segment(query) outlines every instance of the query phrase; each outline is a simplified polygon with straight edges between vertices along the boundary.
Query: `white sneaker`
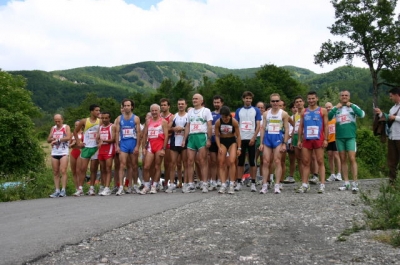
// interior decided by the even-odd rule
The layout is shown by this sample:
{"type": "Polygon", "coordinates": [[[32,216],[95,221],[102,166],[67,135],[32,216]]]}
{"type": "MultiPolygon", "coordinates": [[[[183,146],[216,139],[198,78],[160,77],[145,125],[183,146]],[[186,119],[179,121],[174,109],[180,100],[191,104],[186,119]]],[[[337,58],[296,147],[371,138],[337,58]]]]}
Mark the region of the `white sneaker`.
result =
{"type": "Polygon", "coordinates": [[[87,191],[87,195],[91,196],[95,196],[96,194],[94,188],[90,188],[88,192],[87,191]]]}
{"type": "Polygon", "coordinates": [[[153,185],[152,185],[150,190],[150,194],[156,194],[157,192],[157,187],[153,185]]]}
{"type": "Polygon", "coordinates": [[[326,180],[329,182],[333,182],[337,179],[336,178],[335,174],[331,174],[329,178],[326,180]]]}
{"type": "Polygon", "coordinates": [[[144,195],[150,192],[149,186],[148,188],[146,185],[145,185],[142,190],[141,190],[139,194],[142,195],[144,195]]]}
{"type": "Polygon", "coordinates": [[[175,184],[171,184],[167,189],[165,192],[168,193],[175,193],[176,192],[176,188],[175,184]]]}
{"type": "Polygon", "coordinates": [[[101,195],[104,190],[105,187],[104,186],[100,186],[99,190],[98,195],[101,195]]]}
{"type": "Polygon", "coordinates": [[[324,184],[320,184],[320,186],[318,192],[319,193],[321,194],[325,193],[325,185],[324,184]]]}
{"type": "Polygon", "coordinates": [[[263,184],[262,188],[259,193],[262,194],[266,194],[268,191],[268,184],[263,184]]]}
{"type": "Polygon", "coordinates": [[[341,173],[337,173],[336,176],[336,181],[342,181],[342,178],[341,173]]]}
{"type": "Polygon", "coordinates": [[[234,192],[234,188],[231,184],[228,189],[228,194],[234,195],[232,194],[236,193],[234,192]]]}
{"type": "Polygon", "coordinates": [[[211,182],[208,188],[209,191],[217,190],[217,184],[215,182],[211,182]]]}
{"type": "Polygon", "coordinates": [[[102,193],[99,194],[102,196],[107,196],[111,195],[111,190],[107,187],[105,187],[102,192],[102,193]]]}
{"type": "Polygon", "coordinates": [[[309,178],[309,184],[314,184],[314,185],[318,184],[319,180],[317,176],[314,175],[310,180],[309,178]]]}
{"type": "Polygon", "coordinates": [[[257,192],[256,186],[255,183],[252,183],[251,186],[251,192],[257,192]]]}
{"type": "Polygon", "coordinates": [[[218,180],[217,183],[217,187],[221,187],[222,184],[220,180],[218,180]]]}
{"type": "Polygon", "coordinates": [[[207,183],[203,183],[202,188],[202,193],[208,193],[208,184],[207,183]]]}
{"type": "Polygon", "coordinates": [[[132,192],[138,194],[140,193],[140,190],[138,186],[136,185],[134,185],[133,188],[132,192]]]}
{"type": "Polygon", "coordinates": [[[82,189],[80,189],[76,190],[76,191],[73,195],[73,196],[78,197],[84,195],[84,193],[82,189]]]}
{"type": "Polygon", "coordinates": [[[240,191],[241,189],[241,183],[237,183],[236,188],[235,186],[234,191],[240,191]]]}
{"type": "Polygon", "coordinates": [[[283,179],[283,183],[288,184],[290,184],[295,183],[295,179],[291,176],[287,176],[285,179],[284,181],[283,179]]]}
{"type": "Polygon", "coordinates": [[[124,194],[124,192],[123,187],[119,187],[118,191],[116,192],[116,196],[120,196],[124,194]]]}
{"type": "Polygon", "coordinates": [[[221,185],[221,186],[218,192],[220,194],[225,194],[226,192],[226,185],[221,185]]]}
{"type": "Polygon", "coordinates": [[[128,187],[127,188],[125,191],[126,194],[131,194],[132,192],[132,187],[130,186],[128,187]]]}
{"type": "Polygon", "coordinates": [[[359,191],[358,184],[357,182],[352,182],[352,193],[357,193],[359,191]]]}
{"type": "Polygon", "coordinates": [[[274,193],[276,194],[280,194],[281,193],[280,188],[280,184],[275,184],[274,189],[274,193]]]}

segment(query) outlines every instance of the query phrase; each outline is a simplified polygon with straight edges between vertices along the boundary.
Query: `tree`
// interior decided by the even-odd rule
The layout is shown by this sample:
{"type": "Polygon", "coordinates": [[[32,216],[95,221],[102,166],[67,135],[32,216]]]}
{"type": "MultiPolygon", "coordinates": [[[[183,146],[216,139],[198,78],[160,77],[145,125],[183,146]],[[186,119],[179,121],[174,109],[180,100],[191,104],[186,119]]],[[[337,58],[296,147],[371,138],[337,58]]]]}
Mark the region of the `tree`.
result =
{"type": "Polygon", "coordinates": [[[337,41],[333,42],[329,40],[321,45],[320,51],[314,57],[314,63],[322,66],[325,63],[332,64],[337,62],[342,59],[345,59],[347,64],[351,65],[354,57],[359,57],[367,64],[372,78],[373,88],[373,100],[376,105],[378,98],[379,86],[383,83],[378,80],[381,69],[390,68],[397,63],[398,56],[400,49],[400,25],[399,16],[395,22],[394,15],[394,10],[398,0],[331,0],[335,11],[336,22],[329,28],[332,35],[344,37],[349,41],[337,41]]]}
{"type": "Polygon", "coordinates": [[[14,76],[0,70],[0,139],[0,174],[25,174],[32,170],[36,172],[44,168],[44,153],[40,146],[39,142],[35,136],[33,123],[30,117],[36,117],[40,114],[39,110],[34,104],[31,98],[31,93],[24,88],[26,84],[24,78],[20,76],[14,76]]]}

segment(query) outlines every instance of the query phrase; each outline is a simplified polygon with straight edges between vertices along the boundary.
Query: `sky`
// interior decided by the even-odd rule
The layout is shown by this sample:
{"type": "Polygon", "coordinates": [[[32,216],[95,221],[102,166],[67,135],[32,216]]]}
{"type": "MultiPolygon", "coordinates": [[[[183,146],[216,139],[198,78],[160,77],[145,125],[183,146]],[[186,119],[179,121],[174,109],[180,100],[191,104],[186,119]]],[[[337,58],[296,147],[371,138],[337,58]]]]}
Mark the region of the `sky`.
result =
{"type": "MultiPolygon", "coordinates": [[[[170,61],[195,62],[233,69],[259,67],[266,64],[274,64],[278,66],[291,65],[311,70],[317,73],[327,72],[346,63],[343,61],[333,65],[326,65],[322,68],[313,63],[313,55],[319,51],[321,44],[329,39],[334,39],[327,28],[334,23],[334,9],[329,0],[172,0],[25,0],[0,0],[0,68],[5,71],[16,70],[62,70],[87,66],[104,66],[109,67],[148,61],[170,61]]],[[[354,66],[367,67],[361,61],[356,60],[354,66]]]]}

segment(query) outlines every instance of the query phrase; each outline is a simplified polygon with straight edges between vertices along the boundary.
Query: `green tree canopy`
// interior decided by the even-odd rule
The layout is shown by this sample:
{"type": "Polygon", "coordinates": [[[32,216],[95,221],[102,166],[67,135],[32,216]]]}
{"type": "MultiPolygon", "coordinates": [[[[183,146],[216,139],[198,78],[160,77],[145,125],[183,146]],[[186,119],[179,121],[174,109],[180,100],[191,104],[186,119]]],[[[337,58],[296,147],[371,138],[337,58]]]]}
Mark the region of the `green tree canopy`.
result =
{"type": "Polygon", "coordinates": [[[331,0],[335,11],[336,22],[329,28],[332,35],[344,37],[347,40],[335,41],[328,40],[321,45],[320,51],[314,57],[314,63],[322,66],[325,63],[332,64],[344,59],[350,65],[355,57],[359,57],[367,64],[371,74],[373,86],[373,100],[376,105],[378,98],[378,91],[381,84],[378,79],[380,71],[385,68],[389,68],[398,63],[400,44],[400,22],[398,17],[396,21],[394,11],[398,0],[331,0]]]}

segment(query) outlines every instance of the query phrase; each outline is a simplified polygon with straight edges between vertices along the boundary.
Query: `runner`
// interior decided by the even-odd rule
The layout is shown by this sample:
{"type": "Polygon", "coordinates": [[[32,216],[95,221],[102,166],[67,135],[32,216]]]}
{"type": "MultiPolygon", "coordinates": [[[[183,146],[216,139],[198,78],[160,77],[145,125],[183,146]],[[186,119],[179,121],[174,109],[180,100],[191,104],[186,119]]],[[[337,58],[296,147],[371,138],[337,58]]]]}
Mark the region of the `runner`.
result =
{"type": "Polygon", "coordinates": [[[99,190],[99,195],[103,196],[107,196],[111,195],[111,191],[109,187],[111,179],[111,171],[113,159],[115,155],[115,145],[116,129],[114,125],[110,121],[110,112],[103,112],[101,117],[102,121],[102,125],[100,125],[97,137],[97,141],[99,150],[98,158],[100,165],[101,178],[104,183],[104,188],[99,190]]]}
{"type": "MultiPolygon", "coordinates": [[[[261,135],[261,130],[259,130],[256,140],[256,150],[255,161],[257,162],[259,159],[260,157],[259,166],[257,172],[256,178],[258,183],[260,182],[258,182],[260,178],[262,179],[262,168],[263,164],[262,153],[259,149],[259,148],[261,144],[260,133],[261,135]]],[[[265,112],[267,108],[265,103],[260,101],[260,102],[257,103],[256,106],[260,111],[260,115],[262,116],[264,112],[265,112]]],[[[263,125],[262,124],[263,120],[261,120],[260,123],[260,129],[263,125]]],[[[250,186],[250,182],[248,182],[248,186],[250,186]]],[[[270,108],[270,104],[268,104],[269,109],[270,108]]],[[[262,180],[261,181],[262,184],[262,180]]]]}
{"type": "Polygon", "coordinates": [[[212,125],[212,130],[211,145],[209,148],[209,161],[208,165],[209,171],[209,191],[215,190],[217,189],[218,161],[217,157],[218,151],[218,147],[216,143],[215,134],[215,125],[216,121],[220,118],[220,108],[223,106],[224,102],[222,97],[218,95],[217,95],[213,97],[213,101],[214,111],[211,113],[213,118],[212,125]]]}
{"type": "MultiPolygon", "coordinates": [[[[288,148],[287,150],[289,158],[289,175],[281,182],[289,184],[294,183],[295,183],[294,175],[296,167],[296,158],[294,148],[292,142],[294,125],[293,127],[289,122],[289,133],[288,148]]],[[[294,119],[296,112],[297,114],[297,109],[292,101],[289,106],[290,109],[292,114],[291,119],[294,123],[295,117],[294,119]]]]}
{"type": "Polygon", "coordinates": [[[93,104],[89,106],[90,116],[91,117],[80,120],[79,125],[75,128],[74,132],[74,136],[76,141],[76,146],[82,148],[80,157],[78,158],[78,162],[80,165],[80,169],[78,175],[78,179],[79,185],[78,189],[74,194],[74,196],[78,197],[84,194],[82,186],[83,186],[89,162],[91,161],[90,170],[90,186],[89,190],[87,194],[93,197],[96,193],[95,192],[94,186],[97,174],[98,164],[98,153],[97,142],[96,142],[98,130],[100,123],[100,119],[98,118],[100,114],[100,108],[97,104],[93,104]],[[84,135],[83,136],[83,141],[79,139],[78,133],[83,130],[84,135]]]}
{"type": "Polygon", "coordinates": [[[336,118],[336,144],[340,157],[342,169],[342,174],[345,182],[342,187],[338,188],[341,190],[350,190],[350,184],[348,176],[348,168],[346,154],[347,153],[350,163],[353,180],[351,187],[352,193],[356,193],[359,191],[357,180],[358,171],[356,159],[356,134],[357,130],[356,121],[357,116],[361,118],[365,117],[365,112],[356,105],[350,102],[350,92],[346,90],[340,92],[340,101],[329,113],[329,119],[336,118]]]}
{"type": "Polygon", "coordinates": [[[209,109],[202,106],[204,101],[202,95],[198,94],[194,94],[192,98],[193,108],[188,113],[188,117],[189,121],[185,130],[185,136],[182,142],[182,146],[185,146],[187,140],[188,170],[188,177],[189,185],[188,192],[194,192],[195,188],[193,182],[194,165],[195,161],[199,164],[201,180],[203,181],[202,188],[202,192],[204,193],[208,192],[207,179],[207,148],[211,146],[212,126],[212,117],[211,112],[209,109]]]}
{"type": "Polygon", "coordinates": [[[324,154],[324,149],[328,144],[328,115],[326,109],[322,108],[317,105],[318,99],[316,91],[310,91],[307,95],[308,108],[306,108],[301,117],[298,134],[298,147],[302,152],[302,184],[297,191],[299,193],[304,193],[309,191],[310,187],[308,183],[308,177],[311,167],[311,161],[313,150],[315,153],[318,165],[321,182],[318,193],[325,193],[325,177],[324,154]]]}
{"type": "Polygon", "coordinates": [[[270,97],[270,101],[272,108],[263,114],[263,127],[260,138],[263,139],[263,144],[259,148],[263,153],[263,185],[260,194],[265,194],[268,190],[268,178],[270,165],[273,161],[275,168],[275,179],[274,194],[280,194],[280,180],[282,176],[282,170],[281,157],[284,152],[286,152],[287,146],[289,127],[289,115],[280,106],[280,95],[274,92],[270,97]]]}
{"type": "Polygon", "coordinates": [[[168,137],[168,142],[167,147],[165,151],[164,162],[164,175],[163,190],[166,191],[168,187],[168,181],[172,184],[173,184],[175,176],[175,170],[176,166],[173,168],[171,168],[171,164],[170,143],[170,138],[172,133],[172,129],[171,129],[174,116],[170,111],[170,102],[167,98],[162,98],[160,101],[161,113],[161,117],[167,121],[168,126],[169,130],[168,137]],[[174,174],[170,174],[171,170],[173,170],[174,174]]]}
{"type": "Polygon", "coordinates": [[[235,119],[232,118],[229,107],[223,106],[220,110],[221,117],[216,121],[215,126],[215,135],[216,143],[218,147],[219,176],[222,183],[220,188],[218,192],[221,194],[225,193],[227,188],[226,181],[230,179],[228,194],[234,194],[234,184],[236,177],[236,160],[241,151],[241,144],[240,131],[238,123],[235,119]],[[228,169],[228,177],[227,174],[227,167],[228,169]]]}
{"type": "MultiPolygon", "coordinates": [[[[77,162],[81,152],[81,148],[77,147],[76,145],[76,141],[72,133],[72,137],[70,141],[69,145],[72,150],[70,153],[70,166],[73,177],[73,180],[76,191],[75,192],[77,191],[79,186],[78,177],[78,173],[80,165],[77,162]]],[[[78,134],[79,139],[82,141],[82,137],[83,137],[82,131],[81,130],[78,134]]],[[[75,122],[74,127],[75,128],[78,126],[80,121],[79,120],[75,122]]]]}
{"type": "MultiPolygon", "coordinates": [[[[134,103],[131,99],[124,99],[121,104],[125,112],[119,116],[116,120],[116,144],[117,142],[116,150],[119,154],[119,188],[115,195],[119,196],[124,194],[123,185],[124,184],[123,179],[125,167],[127,168],[127,177],[129,181],[129,185],[132,185],[132,181],[133,182],[137,183],[138,175],[138,165],[139,145],[137,141],[141,138],[140,121],[139,117],[134,114],[133,115],[134,103]]],[[[135,187],[137,191],[138,186],[135,186],[135,187]]],[[[131,191],[128,186],[128,191],[131,191]]]]}
{"type": "MultiPolygon", "coordinates": [[[[186,147],[182,147],[182,143],[184,136],[185,127],[188,121],[186,110],[187,105],[185,99],[178,99],[177,105],[178,107],[178,113],[175,113],[171,128],[172,133],[170,141],[171,159],[170,170],[170,176],[175,176],[175,169],[177,166],[178,159],[180,158],[183,164],[184,172],[184,184],[182,187],[182,192],[186,192],[187,181],[187,154],[186,147]]],[[[172,193],[176,191],[176,183],[170,183],[170,185],[166,191],[168,193],[172,193]]],[[[182,182],[181,176],[178,172],[178,177],[180,182],[182,182]]]]}
{"type": "Polygon", "coordinates": [[[241,146],[242,150],[238,159],[237,176],[237,184],[234,191],[241,191],[241,186],[242,176],[244,172],[244,168],[246,153],[248,153],[250,168],[250,174],[252,183],[251,186],[251,192],[256,192],[257,191],[255,183],[256,181],[256,167],[255,154],[256,148],[255,142],[260,128],[261,114],[258,108],[253,107],[251,104],[254,97],[253,93],[249,91],[245,91],[242,95],[242,99],[244,106],[236,110],[235,117],[239,123],[241,139],[241,146]]]}
{"type": "MultiPolygon", "coordinates": [[[[329,132],[328,141],[327,151],[328,157],[328,162],[331,174],[327,181],[330,182],[337,180],[335,181],[340,181],[342,180],[341,173],[341,165],[339,153],[337,150],[335,133],[336,131],[335,127],[336,123],[336,119],[334,118],[328,121],[328,134],[329,132]],[[337,168],[337,174],[335,174],[335,164],[337,168]]],[[[329,114],[330,111],[333,107],[332,103],[328,102],[324,105],[329,114]]]]}
{"type": "Polygon", "coordinates": [[[54,121],[55,125],[51,129],[48,137],[47,142],[51,144],[52,148],[51,154],[52,160],[53,177],[55,188],[55,192],[49,196],[52,198],[61,197],[66,197],[67,173],[68,164],[69,146],[69,142],[71,138],[71,134],[70,127],[63,123],[63,116],[57,113],[54,117],[54,121]],[[60,173],[61,175],[61,185],[62,189],[60,191],[60,173]]]}
{"type": "Polygon", "coordinates": [[[152,118],[146,121],[143,133],[143,139],[142,146],[144,158],[144,177],[143,175],[144,182],[144,186],[140,194],[144,195],[148,193],[153,194],[157,193],[157,184],[160,180],[161,170],[161,166],[167,145],[168,141],[168,125],[167,121],[160,116],[160,106],[157,104],[152,104],[150,108],[152,118]],[[152,165],[154,161],[155,175],[152,176],[153,185],[150,190],[150,169],[152,165]]]}
{"type": "MultiPolygon", "coordinates": [[[[300,178],[302,181],[302,159],[301,150],[298,146],[299,141],[298,140],[298,133],[301,117],[303,113],[304,109],[304,101],[302,97],[300,96],[296,96],[294,100],[294,104],[297,110],[297,111],[294,115],[294,126],[292,134],[292,145],[294,149],[295,155],[297,162],[300,178]]],[[[293,184],[295,179],[291,179],[293,184]]]]}

